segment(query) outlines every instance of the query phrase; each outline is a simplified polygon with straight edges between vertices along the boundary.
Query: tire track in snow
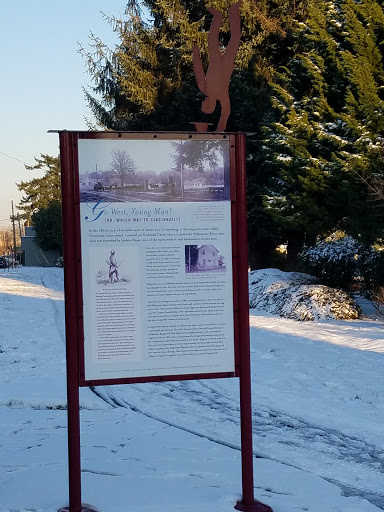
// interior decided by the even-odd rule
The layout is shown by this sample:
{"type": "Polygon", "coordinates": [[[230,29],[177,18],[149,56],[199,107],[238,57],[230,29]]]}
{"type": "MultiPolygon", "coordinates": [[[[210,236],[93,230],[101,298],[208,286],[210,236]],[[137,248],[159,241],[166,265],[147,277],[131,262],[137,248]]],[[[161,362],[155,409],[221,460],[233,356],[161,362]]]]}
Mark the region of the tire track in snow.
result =
{"type": "MultiPolygon", "coordinates": [[[[384,452],[376,447],[356,437],[335,430],[323,428],[262,405],[257,405],[257,410],[254,403],[253,420],[253,432],[256,439],[267,438],[271,435],[277,437],[268,443],[275,444],[275,453],[270,455],[265,451],[253,450],[254,457],[269,460],[300,470],[314,474],[339,487],[345,496],[355,496],[365,499],[374,505],[384,510],[384,496],[363,487],[355,486],[327,474],[318,467],[316,471],[312,468],[304,467],[292,454],[301,450],[304,457],[314,451],[312,446],[310,453],[305,444],[315,442],[317,445],[314,456],[330,459],[326,465],[329,469],[335,461],[367,466],[382,479],[384,467],[384,452]],[[286,457],[281,456],[281,446],[290,448],[286,457]]],[[[186,381],[180,381],[176,387],[174,383],[158,383],[157,386],[163,390],[156,396],[156,400],[163,399],[167,400],[167,409],[170,401],[193,403],[202,409],[201,420],[209,423],[211,415],[206,409],[215,410],[226,415],[227,420],[239,426],[239,406],[236,400],[227,396],[213,386],[202,381],[193,381],[193,385],[186,381]],[[196,391],[200,386],[201,392],[196,391]]],[[[235,450],[240,451],[240,445],[223,439],[218,436],[195,430],[152,413],[124,398],[114,388],[91,388],[94,393],[113,407],[123,407],[162,423],[235,450]]],[[[145,394],[139,387],[136,392],[145,394]]],[[[196,412],[194,407],[192,415],[196,412]]]]}
{"type": "MultiPolygon", "coordinates": [[[[291,429],[295,435],[306,441],[316,442],[320,440],[339,450],[344,459],[352,462],[361,463],[375,464],[375,468],[384,474],[384,451],[376,446],[363,440],[356,436],[346,434],[331,428],[326,429],[322,427],[305,421],[296,417],[287,415],[286,413],[258,404],[253,404],[253,433],[258,436],[268,436],[264,429],[271,428],[285,431],[289,436],[291,429]]],[[[215,408],[219,409],[223,401],[223,395],[216,389],[212,386],[203,382],[199,383],[205,388],[218,400],[215,408]]],[[[231,397],[225,396],[226,401],[235,403],[235,406],[228,404],[227,410],[239,413],[239,407],[236,401],[231,397]]],[[[300,443],[295,444],[299,447],[303,445],[300,443]]],[[[296,446],[292,440],[291,445],[296,446]]]]}
{"type": "MultiPolygon", "coordinates": [[[[241,451],[240,445],[238,445],[224,441],[183,426],[177,424],[168,420],[147,412],[121,398],[115,396],[104,387],[103,388],[103,392],[99,392],[99,388],[93,387],[89,387],[93,393],[108,404],[116,408],[120,407],[129,409],[135,412],[166,425],[172,427],[208,440],[220,445],[225,446],[238,451],[241,451]]],[[[256,458],[265,458],[259,456],[254,454],[256,458]]]]}

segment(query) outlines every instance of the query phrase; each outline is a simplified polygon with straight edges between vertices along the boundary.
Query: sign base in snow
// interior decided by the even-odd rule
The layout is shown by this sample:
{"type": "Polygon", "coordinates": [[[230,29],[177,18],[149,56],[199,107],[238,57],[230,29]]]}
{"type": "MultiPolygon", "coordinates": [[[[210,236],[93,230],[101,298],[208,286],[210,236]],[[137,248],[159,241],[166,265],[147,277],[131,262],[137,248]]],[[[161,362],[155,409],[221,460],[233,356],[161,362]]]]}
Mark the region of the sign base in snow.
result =
{"type": "MultiPolygon", "coordinates": [[[[81,508],[80,512],[100,512],[96,510],[98,509],[93,508],[90,506],[84,506],[84,504],[81,508]]],[[[61,508],[58,512],[72,512],[69,507],[63,507],[65,508],[61,508]]]]}
{"type": "Polygon", "coordinates": [[[272,508],[256,500],[255,500],[248,503],[246,503],[242,501],[238,501],[235,507],[233,507],[237,510],[244,512],[272,512],[272,508]]]}

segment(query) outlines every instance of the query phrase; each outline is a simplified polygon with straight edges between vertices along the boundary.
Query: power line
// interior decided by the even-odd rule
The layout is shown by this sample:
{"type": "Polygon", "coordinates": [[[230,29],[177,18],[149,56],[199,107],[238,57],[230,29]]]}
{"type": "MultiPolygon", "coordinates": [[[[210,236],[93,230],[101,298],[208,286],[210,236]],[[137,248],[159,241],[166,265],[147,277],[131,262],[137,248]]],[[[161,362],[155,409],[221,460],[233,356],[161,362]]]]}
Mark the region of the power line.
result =
{"type": "Polygon", "coordinates": [[[27,163],[20,159],[7,154],[1,151],[0,150],[0,154],[1,154],[15,160],[20,162],[24,164],[25,165],[26,165],[30,166],[31,165],[27,163]]]}

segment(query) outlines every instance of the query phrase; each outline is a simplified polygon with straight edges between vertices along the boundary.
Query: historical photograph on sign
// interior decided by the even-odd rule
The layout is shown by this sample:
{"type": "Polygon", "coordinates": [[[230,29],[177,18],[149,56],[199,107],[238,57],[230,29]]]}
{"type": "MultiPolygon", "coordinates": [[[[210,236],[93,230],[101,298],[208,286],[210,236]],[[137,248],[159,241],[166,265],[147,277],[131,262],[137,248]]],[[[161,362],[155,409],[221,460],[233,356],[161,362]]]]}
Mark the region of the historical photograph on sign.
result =
{"type": "Polygon", "coordinates": [[[215,245],[208,243],[207,244],[195,245],[185,245],[185,271],[188,273],[211,272],[222,272],[226,270],[226,264],[224,256],[220,252],[215,245]]]}
{"type": "Polygon", "coordinates": [[[207,140],[170,140],[110,141],[88,140],[83,142],[89,147],[89,158],[81,163],[79,180],[81,202],[116,202],[139,201],[171,202],[194,201],[218,201],[229,199],[229,154],[227,141],[207,140]],[[100,153],[100,146],[105,149],[100,153]]]}

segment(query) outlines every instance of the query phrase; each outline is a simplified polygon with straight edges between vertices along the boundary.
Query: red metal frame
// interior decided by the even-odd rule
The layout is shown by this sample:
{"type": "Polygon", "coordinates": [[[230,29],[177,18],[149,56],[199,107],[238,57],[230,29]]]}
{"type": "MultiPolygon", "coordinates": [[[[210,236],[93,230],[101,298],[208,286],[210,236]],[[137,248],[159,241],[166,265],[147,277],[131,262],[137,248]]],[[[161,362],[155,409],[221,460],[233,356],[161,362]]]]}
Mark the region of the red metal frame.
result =
{"type": "Polygon", "coordinates": [[[248,283],[248,252],[247,229],[247,206],[246,183],[246,143],[245,134],[237,134],[236,139],[236,168],[238,174],[236,196],[238,217],[237,222],[238,233],[237,244],[238,248],[237,263],[239,306],[240,378],[239,377],[240,392],[241,440],[242,474],[242,488],[243,492],[242,499],[238,501],[235,507],[238,510],[246,512],[273,512],[270,507],[254,499],[252,415],[251,379],[250,362],[249,304],[248,283]]]}
{"type": "Polygon", "coordinates": [[[63,248],[65,267],[64,279],[65,295],[66,349],[67,373],[67,405],[68,427],[68,456],[69,478],[69,512],[81,512],[81,469],[80,446],[80,420],[79,397],[79,371],[78,348],[78,333],[77,328],[78,312],[77,303],[78,297],[77,282],[73,275],[73,271],[76,267],[76,243],[74,235],[75,229],[75,210],[73,206],[74,184],[72,139],[73,135],[68,132],[60,132],[62,199],[63,233],[63,248]]]}
{"type": "Polygon", "coordinates": [[[250,362],[248,275],[247,216],[246,191],[246,161],[245,134],[192,134],[108,132],[75,132],[61,131],[60,136],[62,182],[62,197],[65,283],[65,307],[67,351],[68,436],[69,478],[69,507],[61,510],[71,512],[92,512],[92,510],[81,506],[81,477],[79,387],[101,385],[215,378],[239,376],[240,386],[241,443],[242,457],[242,498],[236,505],[235,509],[247,512],[273,512],[270,507],[254,499],[253,473],[252,418],[250,362]],[[84,341],[82,281],[78,152],[78,139],[122,138],[139,139],[148,138],[170,139],[173,135],[177,138],[192,138],[196,139],[217,138],[229,138],[230,152],[231,207],[233,272],[234,336],[235,346],[235,372],[176,375],[149,377],[94,380],[85,380],[84,369],[84,341]]]}
{"type": "MultiPolygon", "coordinates": [[[[77,324],[79,344],[78,348],[79,356],[79,386],[84,387],[106,385],[186,380],[212,379],[239,376],[239,348],[236,334],[238,330],[238,307],[234,307],[234,338],[235,372],[195,373],[176,375],[171,375],[101,379],[85,379],[83,306],[82,273],[81,244],[80,217],[79,181],[78,162],[78,139],[137,139],[141,140],[146,139],[150,140],[157,139],[184,139],[205,140],[209,138],[213,140],[218,139],[229,139],[230,149],[230,169],[232,213],[232,251],[233,255],[237,253],[236,231],[236,169],[235,136],[230,134],[212,135],[193,133],[194,134],[160,132],[63,132],[69,134],[71,141],[73,167],[72,171],[74,188],[71,196],[73,208],[75,212],[75,226],[71,236],[75,238],[75,265],[69,268],[77,268],[75,273],[68,269],[77,281],[77,324]]],[[[233,297],[237,302],[237,266],[233,263],[233,297]]]]}
{"type": "Polygon", "coordinates": [[[234,336],[235,344],[234,348],[235,352],[235,376],[240,377],[240,358],[239,325],[240,321],[239,316],[239,304],[238,281],[238,255],[239,251],[238,238],[238,206],[236,194],[237,194],[237,182],[238,178],[237,167],[236,142],[235,136],[231,136],[230,141],[231,194],[231,220],[232,224],[231,228],[232,234],[232,262],[233,271],[232,275],[233,281],[233,299],[234,321],[234,336]]]}

